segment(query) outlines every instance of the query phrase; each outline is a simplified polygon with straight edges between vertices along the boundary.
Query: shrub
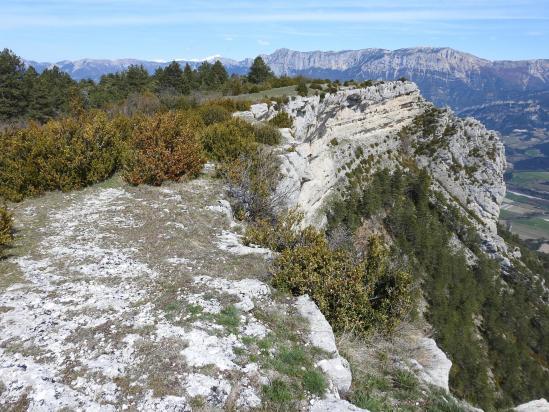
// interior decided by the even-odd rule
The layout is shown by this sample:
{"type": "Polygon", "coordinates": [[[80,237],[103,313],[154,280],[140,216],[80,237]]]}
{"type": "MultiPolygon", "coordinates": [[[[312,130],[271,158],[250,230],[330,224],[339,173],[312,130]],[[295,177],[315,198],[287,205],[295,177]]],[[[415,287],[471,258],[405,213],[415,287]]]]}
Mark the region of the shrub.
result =
{"type": "Polygon", "coordinates": [[[4,249],[10,245],[13,239],[13,235],[12,216],[5,208],[0,207],[0,257],[1,257],[4,249]]]}
{"type": "Polygon", "coordinates": [[[299,231],[300,225],[303,218],[303,213],[294,208],[278,217],[274,222],[269,220],[261,219],[257,221],[252,225],[248,226],[246,233],[245,242],[264,246],[274,251],[279,252],[301,246],[312,244],[318,241],[318,238],[322,236],[319,232],[309,227],[299,231]]]}
{"type": "Polygon", "coordinates": [[[206,105],[199,108],[198,112],[204,124],[207,126],[211,125],[215,123],[220,123],[231,119],[231,112],[224,107],[219,105],[215,105],[206,105]]]}
{"type": "Polygon", "coordinates": [[[230,112],[245,111],[250,110],[251,102],[246,100],[240,100],[225,98],[221,99],[216,99],[208,101],[205,105],[212,105],[219,106],[224,108],[230,112]]]}
{"type": "Polygon", "coordinates": [[[108,111],[112,113],[122,114],[126,116],[133,116],[139,114],[144,114],[151,115],[159,111],[162,106],[160,99],[154,94],[150,92],[140,93],[136,93],[130,94],[121,104],[113,106],[113,108],[108,111]]]}
{"type": "Polygon", "coordinates": [[[391,331],[406,314],[411,306],[412,300],[410,291],[412,282],[411,276],[405,271],[391,266],[388,251],[379,238],[372,237],[366,259],[356,263],[350,254],[343,250],[331,250],[324,236],[316,236],[312,243],[285,250],[275,259],[273,281],[275,287],[292,292],[295,295],[307,294],[313,299],[336,331],[351,331],[358,334],[365,334],[375,327],[385,331],[391,331]]]}
{"type": "Polygon", "coordinates": [[[299,96],[306,97],[308,94],[308,89],[307,84],[303,81],[296,86],[296,91],[299,96]]]}
{"type": "Polygon", "coordinates": [[[211,125],[204,129],[201,135],[201,138],[205,149],[210,158],[218,161],[225,162],[233,161],[243,155],[248,155],[254,152],[257,146],[253,126],[240,119],[232,119],[225,122],[211,125]]]}
{"type": "Polygon", "coordinates": [[[240,156],[229,163],[225,163],[220,167],[220,171],[228,182],[230,196],[233,200],[233,205],[237,216],[251,220],[264,219],[272,220],[275,211],[283,199],[283,195],[276,192],[279,179],[279,160],[275,153],[269,147],[261,146],[249,154],[240,156]]]}
{"type": "Polygon", "coordinates": [[[279,144],[281,140],[282,136],[279,130],[275,127],[270,124],[261,124],[261,123],[254,126],[254,132],[257,142],[268,145],[274,146],[279,144]]]}
{"type": "Polygon", "coordinates": [[[179,112],[167,112],[151,117],[141,117],[136,120],[124,160],[124,177],[129,183],[134,185],[143,184],[159,185],[166,180],[178,180],[183,177],[197,175],[201,170],[205,160],[198,134],[203,125],[202,119],[189,113],[179,112]]]}
{"type": "Polygon", "coordinates": [[[28,196],[38,195],[49,190],[59,190],[66,191],[83,187],[103,180],[114,174],[120,163],[121,140],[123,140],[124,122],[117,118],[113,121],[109,120],[104,112],[92,111],[86,115],[76,118],[66,118],[50,121],[42,127],[35,124],[23,129],[3,133],[0,137],[2,148],[0,155],[0,196],[13,201],[19,201],[28,196]]]}
{"type": "Polygon", "coordinates": [[[391,331],[408,312],[412,306],[413,300],[411,291],[412,279],[408,272],[394,265],[389,251],[379,236],[372,236],[369,241],[363,258],[359,259],[344,249],[331,249],[324,234],[311,227],[299,230],[303,214],[294,209],[281,216],[274,224],[262,219],[249,227],[245,238],[247,242],[262,245],[280,253],[273,262],[273,283],[275,287],[288,291],[295,295],[308,294],[316,303],[336,331],[350,331],[363,335],[375,327],[383,331],[391,331]]]}
{"type": "Polygon", "coordinates": [[[269,124],[279,128],[291,128],[293,125],[293,121],[289,114],[288,113],[283,111],[279,111],[273,118],[269,120],[269,124]]]}

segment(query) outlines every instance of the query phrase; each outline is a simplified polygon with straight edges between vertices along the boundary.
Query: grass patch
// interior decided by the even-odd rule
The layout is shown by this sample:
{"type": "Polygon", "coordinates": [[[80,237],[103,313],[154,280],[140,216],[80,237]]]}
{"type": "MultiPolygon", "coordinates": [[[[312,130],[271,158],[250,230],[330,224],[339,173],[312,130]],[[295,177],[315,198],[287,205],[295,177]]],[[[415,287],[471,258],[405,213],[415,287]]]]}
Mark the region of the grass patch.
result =
{"type": "Polygon", "coordinates": [[[268,385],[264,385],[262,389],[263,394],[265,400],[278,404],[287,404],[292,401],[293,397],[292,391],[287,383],[279,379],[275,379],[268,385]]]}
{"type": "Polygon", "coordinates": [[[215,315],[215,321],[219,324],[223,326],[232,333],[236,333],[239,325],[240,325],[240,312],[235,306],[231,305],[223,309],[219,314],[215,315]]]}
{"type": "Polygon", "coordinates": [[[320,396],[324,394],[326,390],[327,386],[326,380],[323,374],[318,371],[314,370],[312,371],[305,371],[302,378],[303,386],[307,391],[313,394],[320,396]]]}

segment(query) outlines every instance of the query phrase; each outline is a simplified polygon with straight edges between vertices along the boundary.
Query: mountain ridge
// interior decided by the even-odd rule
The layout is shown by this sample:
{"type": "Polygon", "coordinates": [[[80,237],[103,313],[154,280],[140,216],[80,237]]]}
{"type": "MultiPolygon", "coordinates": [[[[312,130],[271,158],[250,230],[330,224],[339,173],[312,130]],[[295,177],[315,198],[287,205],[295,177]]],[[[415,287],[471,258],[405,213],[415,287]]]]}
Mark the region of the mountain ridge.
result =
{"type": "MultiPolygon", "coordinates": [[[[261,56],[277,75],[302,76],[335,80],[394,80],[404,77],[415,82],[425,97],[439,106],[448,106],[461,115],[475,117],[491,128],[505,135],[515,135],[524,140],[534,139],[537,143],[549,140],[549,59],[511,60],[489,60],[447,47],[413,47],[391,50],[376,48],[336,51],[316,51],[302,52],[283,48],[261,56]]],[[[106,60],[102,59],[81,59],[73,61],[66,60],[56,63],[44,63],[25,61],[25,65],[32,65],[39,71],[56,66],[76,80],[90,78],[98,81],[102,75],[126,70],[131,64],[141,64],[151,73],[159,67],[164,67],[170,63],[133,59],[106,60]]],[[[253,59],[237,60],[222,57],[218,58],[230,74],[245,75],[248,71],[253,59]]],[[[177,60],[182,64],[188,63],[192,68],[197,68],[201,61],[177,60]]]]}

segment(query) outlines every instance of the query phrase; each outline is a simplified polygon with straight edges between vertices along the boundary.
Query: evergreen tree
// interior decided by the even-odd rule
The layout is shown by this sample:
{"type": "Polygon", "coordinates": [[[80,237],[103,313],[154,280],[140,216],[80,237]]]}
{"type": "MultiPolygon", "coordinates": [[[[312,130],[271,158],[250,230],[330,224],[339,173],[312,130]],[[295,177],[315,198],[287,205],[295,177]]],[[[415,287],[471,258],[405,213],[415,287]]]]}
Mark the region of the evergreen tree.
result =
{"type": "Polygon", "coordinates": [[[51,107],[50,107],[47,87],[39,76],[35,69],[31,66],[26,71],[23,78],[24,88],[24,93],[27,104],[26,111],[26,116],[31,119],[43,122],[54,115],[51,107]]]}
{"type": "Polygon", "coordinates": [[[126,85],[127,90],[127,94],[134,93],[140,93],[146,90],[149,82],[149,74],[142,65],[130,65],[125,73],[126,85]]]}
{"type": "Polygon", "coordinates": [[[6,120],[23,116],[25,113],[26,106],[23,79],[25,71],[24,65],[21,59],[8,49],[4,49],[0,54],[0,120],[6,120]]]}
{"type": "Polygon", "coordinates": [[[214,80],[212,70],[212,64],[206,61],[205,61],[198,67],[197,72],[197,74],[200,85],[204,87],[208,88],[214,85],[214,80]]]}
{"type": "Polygon", "coordinates": [[[259,56],[254,59],[254,61],[250,69],[248,75],[248,79],[251,83],[258,84],[264,82],[274,76],[271,70],[260,56],[259,56]]]}
{"type": "Polygon", "coordinates": [[[179,64],[175,61],[174,61],[163,69],[159,68],[155,73],[155,77],[157,82],[157,89],[160,91],[169,91],[177,93],[183,93],[183,72],[179,64]]]}
{"type": "Polygon", "coordinates": [[[63,113],[67,113],[69,109],[70,92],[77,84],[68,74],[63,72],[56,66],[51,69],[46,69],[39,77],[39,81],[42,83],[47,95],[47,105],[46,110],[53,116],[59,115],[63,113]]]}
{"type": "Polygon", "coordinates": [[[184,94],[188,94],[191,90],[195,90],[197,87],[197,85],[195,73],[192,69],[188,63],[186,63],[186,64],[183,71],[183,83],[184,91],[183,89],[184,94]]]}
{"type": "Polygon", "coordinates": [[[223,64],[218,60],[213,64],[213,65],[211,69],[212,74],[212,78],[215,86],[218,88],[227,82],[229,78],[228,74],[223,64]]]}

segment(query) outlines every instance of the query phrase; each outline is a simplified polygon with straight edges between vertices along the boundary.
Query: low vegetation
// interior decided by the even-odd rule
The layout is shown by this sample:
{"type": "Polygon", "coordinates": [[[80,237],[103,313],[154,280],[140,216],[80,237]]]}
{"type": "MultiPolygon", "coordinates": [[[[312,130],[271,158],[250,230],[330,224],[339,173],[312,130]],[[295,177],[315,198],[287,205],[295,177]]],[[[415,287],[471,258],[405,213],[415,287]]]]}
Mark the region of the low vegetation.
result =
{"type": "MultiPolygon", "coordinates": [[[[543,324],[549,319],[548,307],[539,299],[543,294],[540,283],[526,284],[518,280],[524,276],[517,273],[502,281],[498,265],[481,252],[480,241],[467,218],[449,206],[443,198],[432,193],[428,174],[421,171],[413,173],[379,171],[371,177],[358,176],[352,181],[341,202],[334,205],[329,220],[329,234],[343,226],[354,232],[363,225],[363,221],[381,221],[383,228],[394,242],[394,248],[409,262],[415,280],[423,283],[423,292],[428,304],[427,318],[436,330],[436,341],[453,361],[449,384],[454,394],[488,410],[506,407],[540,397],[549,390],[547,371],[541,366],[548,362],[547,334],[548,326],[543,324]],[[477,255],[477,262],[469,266],[463,250],[448,245],[454,233],[458,235],[460,241],[477,255]]],[[[528,260],[531,270],[539,273],[542,264],[536,256],[528,260]]]]}
{"type": "Polygon", "coordinates": [[[259,222],[248,230],[248,241],[266,246],[280,252],[273,262],[273,283],[278,289],[288,291],[295,295],[309,294],[337,332],[351,331],[357,334],[365,334],[374,329],[390,332],[409,311],[412,306],[411,278],[408,272],[401,267],[392,265],[389,251],[378,236],[368,239],[360,257],[343,248],[331,248],[324,234],[310,227],[303,230],[295,230],[299,223],[299,214],[294,211],[285,216],[281,217],[275,226],[265,222],[259,222]]]}
{"type": "Polygon", "coordinates": [[[0,207],[0,259],[3,255],[4,250],[11,244],[13,238],[13,228],[12,217],[11,212],[10,214],[6,208],[0,207]]]}
{"type": "Polygon", "coordinates": [[[279,128],[291,128],[293,125],[293,121],[289,114],[283,111],[279,111],[273,118],[269,120],[269,124],[279,128]]]}
{"type": "Polygon", "coordinates": [[[168,112],[151,117],[142,117],[135,119],[124,156],[124,167],[123,176],[130,184],[137,185],[141,184],[158,185],[167,180],[177,181],[184,177],[194,177],[202,170],[203,165],[206,161],[198,133],[203,127],[204,123],[200,117],[186,113],[168,112]]]}
{"type": "Polygon", "coordinates": [[[1,134],[2,150],[0,154],[0,197],[13,201],[21,201],[24,197],[38,195],[46,191],[57,190],[65,191],[82,188],[105,179],[112,175],[120,166],[122,142],[127,138],[126,133],[129,127],[126,121],[118,118],[109,119],[104,112],[93,111],[78,117],[69,117],[50,121],[43,126],[32,124],[26,128],[8,131],[1,134]]]}

